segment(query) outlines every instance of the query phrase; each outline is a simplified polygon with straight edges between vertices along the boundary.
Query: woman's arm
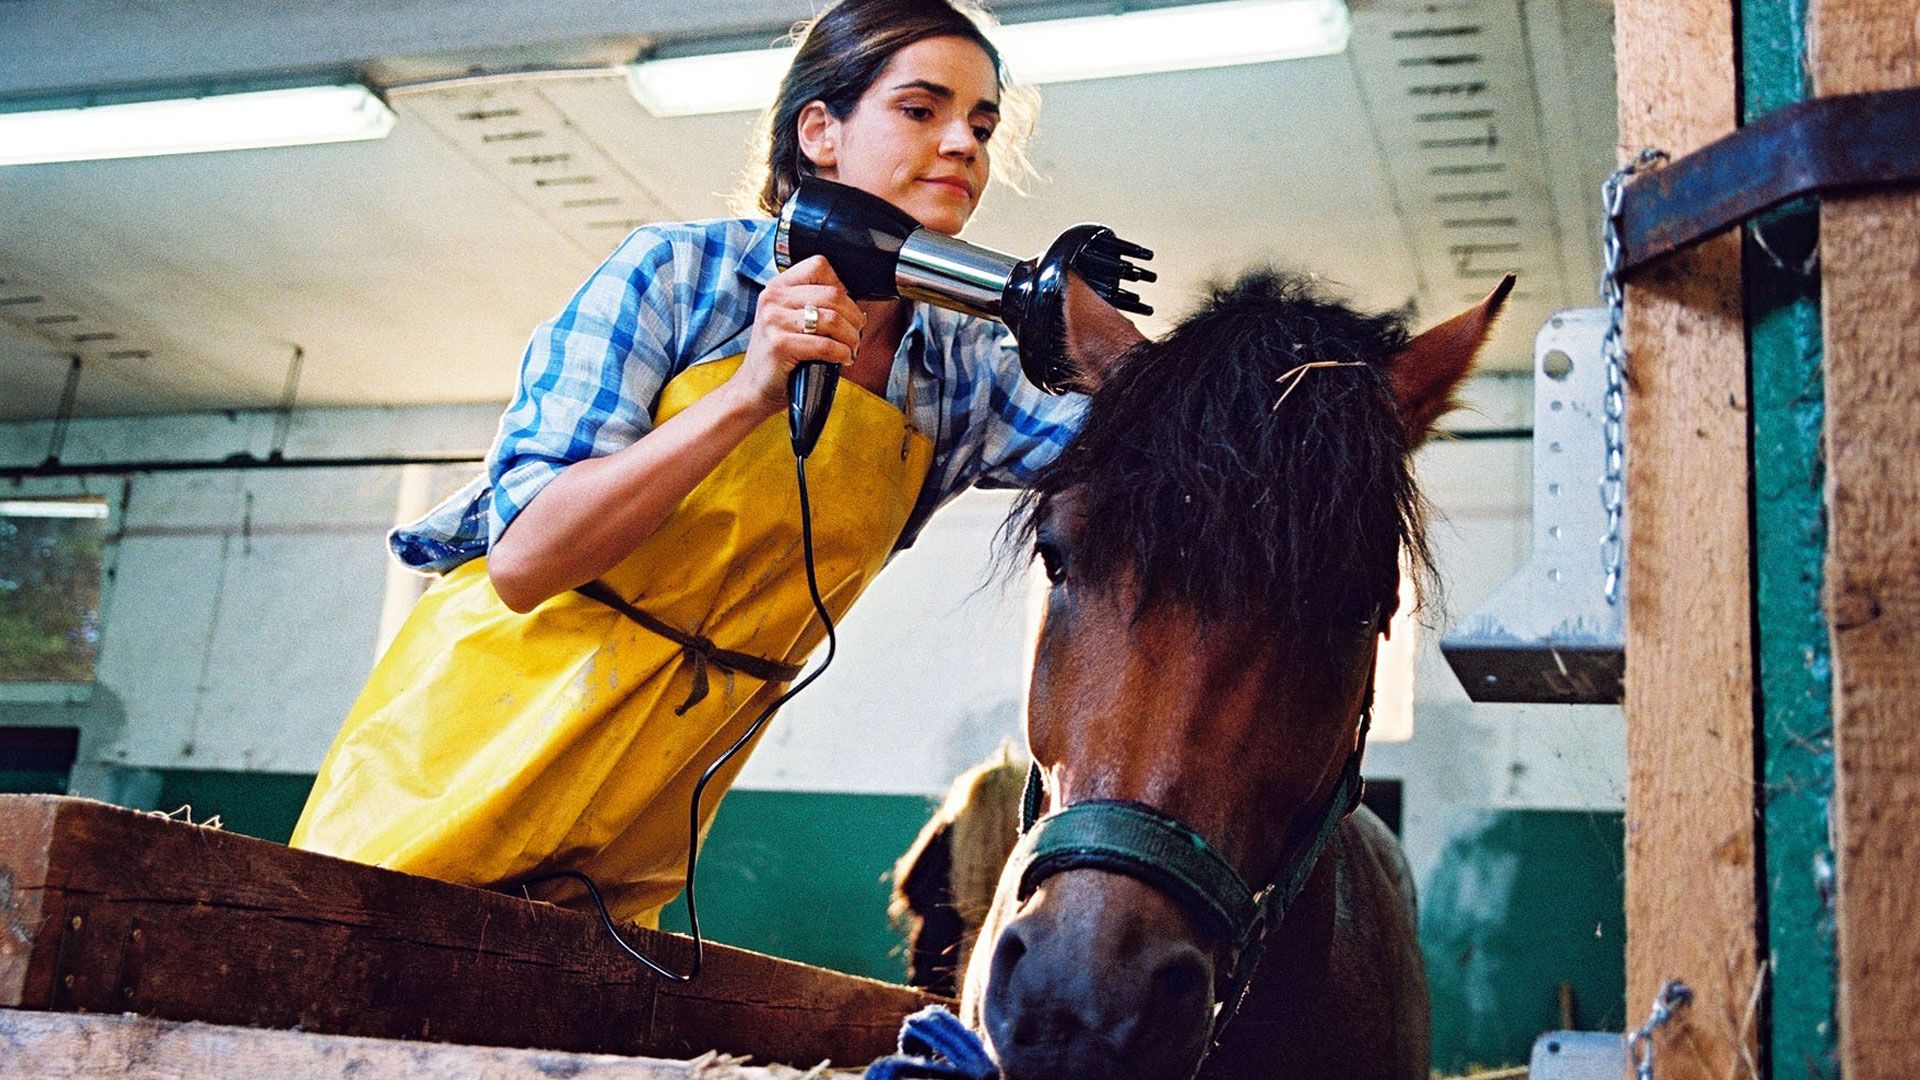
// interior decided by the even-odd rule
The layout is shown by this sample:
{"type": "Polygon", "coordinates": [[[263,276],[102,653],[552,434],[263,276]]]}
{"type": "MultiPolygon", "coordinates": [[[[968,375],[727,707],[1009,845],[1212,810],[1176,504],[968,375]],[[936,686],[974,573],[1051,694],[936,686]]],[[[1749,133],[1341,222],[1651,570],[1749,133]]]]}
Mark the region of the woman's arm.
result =
{"type": "Polygon", "coordinates": [[[863,316],[823,258],[808,258],[772,279],[759,298],[745,360],[728,382],[626,447],[607,455],[573,462],[539,490],[493,543],[488,554],[488,574],[503,603],[516,612],[528,612],[550,597],[590,581],[617,564],[660,527],[681,502],[756,426],[785,408],[787,374],[801,361],[847,362],[858,343],[863,316]],[[817,333],[803,332],[804,308],[811,303],[820,312],[817,333]]]}

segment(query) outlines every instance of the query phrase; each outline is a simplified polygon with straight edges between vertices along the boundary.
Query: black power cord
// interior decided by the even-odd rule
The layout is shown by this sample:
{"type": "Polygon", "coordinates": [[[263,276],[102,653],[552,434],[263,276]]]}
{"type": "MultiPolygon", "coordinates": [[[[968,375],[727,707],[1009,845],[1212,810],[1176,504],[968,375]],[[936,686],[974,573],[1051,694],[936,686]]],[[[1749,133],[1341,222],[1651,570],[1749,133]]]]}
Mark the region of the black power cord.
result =
{"type": "Polygon", "coordinates": [[[777,710],[814,682],[832,662],[837,651],[837,631],[819,591],[813,545],[811,511],[805,468],[806,454],[797,452],[795,458],[799,496],[805,575],[813,606],[826,628],[828,652],[821,663],[767,706],[746,731],[708,766],[694,787],[689,806],[689,839],[685,885],[690,933],[694,944],[694,958],[687,973],[674,972],[636,949],[621,935],[595,882],[585,873],[574,870],[558,871],[524,880],[523,887],[560,879],[571,879],[582,884],[596,908],[607,933],[621,949],[662,978],[675,983],[688,983],[700,974],[704,960],[704,940],[700,932],[696,900],[696,876],[699,851],[700,808],[704,791],[713,778],[759,734],[777,710]]]}

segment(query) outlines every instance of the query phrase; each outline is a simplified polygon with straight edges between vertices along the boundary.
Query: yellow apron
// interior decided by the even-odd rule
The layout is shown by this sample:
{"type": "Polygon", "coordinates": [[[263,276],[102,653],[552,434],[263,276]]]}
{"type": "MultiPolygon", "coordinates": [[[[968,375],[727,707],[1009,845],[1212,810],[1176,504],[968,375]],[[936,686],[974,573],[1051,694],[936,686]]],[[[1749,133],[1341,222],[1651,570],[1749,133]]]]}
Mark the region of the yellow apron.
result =
{"type": "MultiPolygon", "coordinates": [[[[429,588],[373,672],[324,762],[291,842],[292,846],[450,881],[494,887],[557,869],[583,870],[600,886],[614,916],[649,925],[683,886],[689,799],[699,775],[785,687],[695,665],[681,647],[585,595],[563,593],[523,616],[498,599],[481,558],[459,566],[429,588]],[[701,674],[712,681],[712,692],[677,716],[701,674]]],[[[798,665],[825,637],[804,580],[793,458],[783,413],[764,422],[689,494],[661,528],[600,580],[647,615],[737,652],[798,665]]],[[[844,379],[823,434],[807,463],[818,579],[826,605],[837,621],[883,566],[907,519],[931,462],[932,444],[884,399],[844,379]]],[[[739,357],[695,366],[668,382],[655,413],[664,422],[730,377],[739,357]]],[[[746,758],[742,753],[708,786],[702,831],[746,758]]],[[[579,885],[561,879],[533,887],[534,895],[572,905],[585,899],[579,885]]]]}

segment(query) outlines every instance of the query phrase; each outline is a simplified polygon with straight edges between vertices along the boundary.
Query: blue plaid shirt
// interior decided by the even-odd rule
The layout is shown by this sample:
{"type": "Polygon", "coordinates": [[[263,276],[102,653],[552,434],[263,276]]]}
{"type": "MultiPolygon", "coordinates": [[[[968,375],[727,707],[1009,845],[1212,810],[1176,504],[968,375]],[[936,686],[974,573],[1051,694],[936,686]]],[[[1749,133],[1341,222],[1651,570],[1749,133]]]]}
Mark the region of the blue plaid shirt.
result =
{"type": "MultiPolygon", "coordinates": [[[[745,352],[759,293],[776,272],[773,255],[775,224],[766,218],[646,226],[634,232],[584,284],[560,315],[535,330],[523,361],[519,383],[488,456],[486,471],[418,522],[392,531],[389,545],[404,565],[439,574],[483,554],[524,506],[569,463],[618,451],[647,434],[658,395],[669,378],[691,366],[745,352]]],[[[1054,458],[1078,430],[1086,400],[1078,395],[1048,396],[1024,380],[1012,339],[998,323],[916,303],[887,387],[887,399],[905,410],[912,382],[913,424],[934,437],[934,459],[927,479],[895,549],[908,546],[934,510],[968,487],[1022,487],[1037,468],[1054,458]]]]}

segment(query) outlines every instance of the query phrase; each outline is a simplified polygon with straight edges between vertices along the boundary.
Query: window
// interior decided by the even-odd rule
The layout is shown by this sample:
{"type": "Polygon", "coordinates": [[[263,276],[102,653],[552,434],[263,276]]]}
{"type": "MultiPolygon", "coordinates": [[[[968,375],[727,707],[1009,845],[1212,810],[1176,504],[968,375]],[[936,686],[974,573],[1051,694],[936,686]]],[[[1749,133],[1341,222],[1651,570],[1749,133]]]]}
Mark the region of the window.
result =
{"type": "Polygon", "coordinates": [[[92,684],[99,639],[102,562],[108,507],[99,499],[25,499],[0,502],[0,688],[22,684],[92,684]]]}

